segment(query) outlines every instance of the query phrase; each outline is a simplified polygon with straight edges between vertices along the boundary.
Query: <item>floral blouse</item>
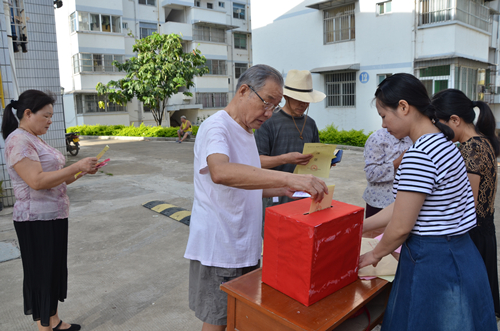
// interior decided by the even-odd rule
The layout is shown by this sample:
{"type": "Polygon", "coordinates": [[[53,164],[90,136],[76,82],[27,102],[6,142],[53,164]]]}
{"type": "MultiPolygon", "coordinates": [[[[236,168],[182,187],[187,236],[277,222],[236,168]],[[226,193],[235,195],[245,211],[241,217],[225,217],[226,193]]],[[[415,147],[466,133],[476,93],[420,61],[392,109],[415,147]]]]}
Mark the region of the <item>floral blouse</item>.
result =
{"type": "Polygon", "coordinates": [[[393,162],[396,159],[406,150],[410,147],[413,143],[409,137],[405,137],[401,139],[397,139],[384,128],[382,128],[373,133],[368,139],[365,144],[364,153],[365,165],[364,169],[368,184],[363,194],[363,198],[369,206],[380,208],[384,208],[389,205],[395,200],[392,192],[395,173],[393,162]]]}
{"type": "Polygon", "coordinates": [[[479,175],[480,179],[476,209],[478,220],[478,225],[485,218],[493,217],[494,211],[494,206],[497,184],[497,163],[493,148],[487,138],[482,136],[476,136],[459,145],[459,149],[465,162],[466,168],[468,173],[479,175]]]}
{"type": "Polygon", "coordinates": [[[16,200],[13,212],[13,219],[18,222],[29,221],[63,219],[68,217],[69,211],[69,199],[66,193],[66,184],[64,183],[50,189],[34,190],[25,183],[13,168],[15,164],[26,158],[40,163],[44,172],[56,171],[62,169],[65,164],[65,157],[56,149],[52,147],[36,136],[21,129],[17,129],[7,137],[5,144],[5,153],[9,176],[10,176],[16,200]]]}

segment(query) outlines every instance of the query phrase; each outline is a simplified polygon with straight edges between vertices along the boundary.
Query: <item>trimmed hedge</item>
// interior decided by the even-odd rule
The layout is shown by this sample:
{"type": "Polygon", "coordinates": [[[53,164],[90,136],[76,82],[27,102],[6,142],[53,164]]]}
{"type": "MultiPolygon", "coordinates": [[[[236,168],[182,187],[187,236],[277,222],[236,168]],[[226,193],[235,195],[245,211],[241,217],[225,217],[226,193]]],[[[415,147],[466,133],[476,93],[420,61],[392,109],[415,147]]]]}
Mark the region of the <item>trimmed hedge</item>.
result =
{"type": "MultiPolygon", "coordinates": [[[[128,136],[151,137],[177,137],[177,131],[180,127],[168,127],[146,126],[142,123],[139,127],[135,127],[133,124],[129,126],[119,125],[85,125],[69,127],[67,128],[66,132],[80,132],[81,135],[98,136],[128,136]]],[[[324,143],[337,144],[363,147],[371,132],[368,135],[364,134],[363,130],[354,130],[354,129],[347,131],[338,129],[331,124],[324,129],[319,131],[320,141],[324,143]]],[[[194,136],[198,131],[199,126],[192,125],[194,136]]]]}
{"type": "MultiPolygon", "coordinates": [[[[180,127],[168,127],[146,126],[142,123],[139,127],[135,127],[133,124],[129,126],[121,125],[85,125],[68,127],[65,132],[80,132],[80,135],[99,136],[125,136],[148,137],[177,137],[177,131],[180,127]]],[[[192,126],[193,135],[196,135],[199,126],[192,126]]]]}
{"type": "Polygon", "coordinates": [[[363,130],[356,130],[352,129],[348,131],[344,130],[338,130],[334,125],[329,125],[324,129],[319,131],[319,135],[320,141],[324,143],[337,144],[352,146],[364,147],[366,141],[372,132],[365,134],[363,130]]]}

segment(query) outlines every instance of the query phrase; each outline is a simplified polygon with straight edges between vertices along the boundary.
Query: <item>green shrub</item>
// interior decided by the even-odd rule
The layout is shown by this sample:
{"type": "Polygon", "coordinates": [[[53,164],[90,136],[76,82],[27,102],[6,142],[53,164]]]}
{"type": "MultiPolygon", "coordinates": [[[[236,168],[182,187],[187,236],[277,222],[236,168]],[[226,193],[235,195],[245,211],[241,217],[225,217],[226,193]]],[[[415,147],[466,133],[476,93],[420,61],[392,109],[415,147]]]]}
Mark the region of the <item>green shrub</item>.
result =
{"type": "MultiPolygon", "coordinates": [[[[180,127],[168,127],[146,126],[142,123],[139,127],[135,127],[133,124],[129,126],[119,125],[85,125],[70,127],[67,128],[66,132],[80,132],[81,135],[100,136],[127,136],[150,137],[177,137],[177,131],[180,127]]],[[[347,131],[343,130],[339,131],[336,127],[330,125],[319,132],[320,141],[324,143],[337,144],[364,147],[364,145],[371,132],[368,135],[364,134],[363,130],[354,130],[354,129],[347,131]]],[[[192,126],[193,135],[197,134],[199,126],[192,126]]]]}
{"type": "Polygon", "coordinates": [[[324,129],[319,131],[319,136],[322,143],[338,144],[352,146],[364,147],[365,143],[369,136],[372,132],[368,133],[368,135],[364,134],[363,130],[356,130],[352,129],[348,131],[343,130],[339,131],[336,126],[330,125],[324,129]]]}
{"type": "MultiPolygon", "coordinates": [[[[177,131],[180,127],[168,127],[146,126],[142,122],[139,127],[135,127],[133,124],[129,126],[119,125],[85,125],[68,127],[65,132],[80,132],[80,135],[101,136],[127,136],[150,137],[177,137],[177,131]]],[[[193,126],[193,134],[196,135],[199,126],[193,126]]]]}

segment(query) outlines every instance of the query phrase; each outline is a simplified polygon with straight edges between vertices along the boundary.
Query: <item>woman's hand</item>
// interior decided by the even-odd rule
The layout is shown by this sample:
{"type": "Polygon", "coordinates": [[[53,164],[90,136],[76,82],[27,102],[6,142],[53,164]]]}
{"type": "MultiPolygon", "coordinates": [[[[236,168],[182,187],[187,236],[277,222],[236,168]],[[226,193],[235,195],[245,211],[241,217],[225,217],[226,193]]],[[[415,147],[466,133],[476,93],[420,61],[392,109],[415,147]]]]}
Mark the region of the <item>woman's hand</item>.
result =
{"type": "Polygon", "coordinates": [[[369,265],[373,265],[375,268],[379,262],[380,262],[381,258],[376,258],[373,253],[373,251],[370,251],[360,256],[359,263],[359,269],[369,265]]]}
{"type": "Polygon", "coordinates": [[[95,157],[87,157],[77,162],[79,169],[81,172],[92,173],[92,172],[95,173],[97,169],[96,168],[97,162],[97,158],[95,157]]]}

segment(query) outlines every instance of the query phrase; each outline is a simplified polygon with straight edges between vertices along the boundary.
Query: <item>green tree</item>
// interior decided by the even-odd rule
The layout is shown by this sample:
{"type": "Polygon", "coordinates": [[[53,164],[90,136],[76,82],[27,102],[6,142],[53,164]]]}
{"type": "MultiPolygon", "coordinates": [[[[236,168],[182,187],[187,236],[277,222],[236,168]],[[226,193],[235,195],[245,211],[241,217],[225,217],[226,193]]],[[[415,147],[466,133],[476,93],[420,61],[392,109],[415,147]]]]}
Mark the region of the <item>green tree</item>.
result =
{"type": "MultiPolygon", "coordinates": [[[[208,67],[204,66],[206,59],[198,49],[185,53],[183,49],[181,36],[175,34],[165,35],[155,33],[145,38],[137,40],[132,50],[138,55],[127,60],[122,64],[114,60],[113,65],[121,71],[127,72],[125,78],[115,81],[111,80],[105,85],[99,82],[96,87],[98,94],[106,96],[106,102],[111,102],[123,105],[135,97],[150,108],[157,125],[161,126],[165,113],[166,106],[170,97],[179,92],[179,88],[184,87],[188,89],[194,85],[192,79],[196,76],[201,76],[209,72],[208,67]]],[[[103,108],[105,103],[100,101],[99,106],[103,108]]],[[[185,91],[185,95],[192,96],[192,93],[185,91]]]]}

